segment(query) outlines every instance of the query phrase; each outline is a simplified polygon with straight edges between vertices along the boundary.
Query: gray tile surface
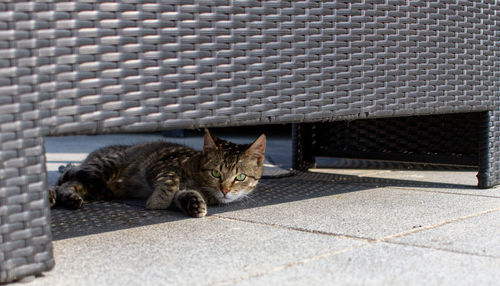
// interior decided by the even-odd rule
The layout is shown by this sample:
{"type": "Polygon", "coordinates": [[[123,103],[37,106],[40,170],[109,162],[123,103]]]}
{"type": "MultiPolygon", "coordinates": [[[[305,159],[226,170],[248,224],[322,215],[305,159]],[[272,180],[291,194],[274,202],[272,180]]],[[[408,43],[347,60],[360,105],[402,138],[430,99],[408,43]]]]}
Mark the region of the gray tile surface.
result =
{"type": "Polygon", "coordinates": [[[476,175],[478,171],[462,171],[440,170],[393,170],[353,169],[332,169],[317,168],[309,171],[319,174],[330,174],[335,181],[351,182],[357,184],[370,184],[378,186],[389,186],[424,191],[450,193],[458,194],[494,197],[500,198],[500,186],[487,189],[480,189],[476,187],[477,183],[476,175]]]}
{"type": "Polygon", "coordinates": [[[315,260],[309,263],[295,265],[247,280],[231,284],[238,285],[368,285],[447,285],[453,286],[462,285],[497,285],[500,280],[500,260],[492,259],[483,257],[423,248],[382,243],[377,243],[365,247],[315,260]]]}
{"type": "Polygon", "coordinates": [[[500,259],[500,202],[497,211],[490,212],[465,219],[456,221],[431,229],[418,232],[391,240],[400,243],[430,247],[449,250],[458,252],[495,257],[500,259]]]}
{"type": "Polygon", "coordinates": [[[500,187],[498,186],[487,189],[481,189],[477,188],[477,171],[429,171],[405,171],[397,170],[395,171],[387,172],[375,175],[379,178],[401,180],[408,180],[440,184],[445,183],[452,184],[456,187],[443,188],[439,186],[428,188],[417,186],[413,186],[410,188],[431,191],[461,194],[485,196],[490,196],[500,198],[500,187]]]}
{"type": "Polygon", "coordinates": [[[56,268],[30,285],[205,285],[229,280],[241,279],[262,273],[273,268],[348,248],[365,243],[338,237],[295,231],[285,229],[207,217],[202,219],[188,219],[112,232],[57,241],[54,244],[56,262],[56,268]]]}
{"type": "Polygon", "coordinates": [[[477,179],[476,177],[477,171],[471,170],[404,170],[378,169],[333,169],[318,168],[310,170],[314,172],[323,172],[344,175],[352,175],[370,178],[401,180],[426,183],[432,183],[460,185],[464,187],[475,187],[477,184],[477,179]]]}
{"type": "Polygon", "coordinates": [[[403,170],[393,170],[390,172],[386,172],[378,174],[377,175],[378,178],[394,179],[399,179],[415,181],[434,183],[447,183],[457,185],[462,185],[465,187],[475,187],[477,184],[477,179],[476,177],[477,171],[466,171],[436,170],[419,170],[418,172],[403,170]]]}
{"type": "MultiPolygon", "coordinates": [[[[317,188],[324,188],[324,194],[330,189],[330,195],[253,208],[246,208],[226,213],[221,213],[220,216],[249,221],[255,221],[284,226],[366,238],[377,239],[414,230],[416,228],[430,226],[465,216],[493,209],[498,208],[500,200],[495,198],[489,198],[417,191],[392,188],[369,188],[361,190],[352,187],[350,192],[341,192],[347,189],[345,185],[310,183],[296,184],[297,192],[312,192],[317,188]]],[[[278,197],[282,189],[276,188],[275,192],[278,197]]]]}
{"type": "MultiPolygon", "coordinates": [[[[52,209],[52,225],[56,267],[28,285],[305,285],[497,285],[500,280],[500,233],[500,187],[484,190],[476,189],[475,171],[451,170],[390,170],[322,169],[285,178],[262,180],[254,194],[242,202],[209,208],[209,216],[203,219],[191,219],[175,211],[147,211],[141,201],[103,202],[90,203],[78,211],[52,209]]],[[[201,137],[165,138],[156,134],[112,135],[47,138],[47,159],[51,182],[55,181],[59,165],[82,160],[88,152],[104,145],[122,143],[127,144],[162,139],[201,148],[201,137]]],[[[289,138],[269,136],[266,154],[275,165],[287,168],[291,165],[291,143],[289,138]]],[[[227,136],[231,140],[244,143],[252,141],[254,136],[227,136]]]]}

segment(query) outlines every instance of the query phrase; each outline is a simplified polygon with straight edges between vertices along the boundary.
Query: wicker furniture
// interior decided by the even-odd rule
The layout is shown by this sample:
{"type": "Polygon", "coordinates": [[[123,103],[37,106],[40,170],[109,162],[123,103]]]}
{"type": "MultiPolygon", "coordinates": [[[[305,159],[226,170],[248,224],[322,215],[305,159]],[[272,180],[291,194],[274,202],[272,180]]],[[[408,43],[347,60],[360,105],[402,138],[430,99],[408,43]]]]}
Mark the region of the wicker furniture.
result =
{"type": "MultiPolygon", "coordinates": [[[[479,171],[478,176],[478,187],[487,188],[499,183],[498,136],[500,130],[488,125],[490,116],[488,112],[472,112],[421,116],[397,117],[301,124],[294,127],[294,168],[305,170],[315,165],[315,157],[333,157],[355,159],[370,159],[369,161],[351,160],[340,163],[343,167],[374,168],[392,168],[396,165],[391,161],[415,162],[437,164],[441,166],[446,165],[476,167],[479,171]]],[[[426,165],[419,165],[422,169],[426,165]]],[[[433,170],[438,167],[432,166],[433,170]]]]}
{"type": "Polygon", "coordinates": [[[0,115],[1,121],[0,250],[0,282],[9,281],[50,269],[53,265],[47,203],[43,137],[78,133],[85,134],[150,131],[208,126],[228,126],[276,123],[299,123],[416,115],[483,112],[486,119],[481,124],[481,173],[489,186],[498,182],[498,151],[500,70],[499,29],[499,5],[494,1],[244,1],[205,1],[201,0],[145,1],[15,1],[0,2],[0,115]]]}

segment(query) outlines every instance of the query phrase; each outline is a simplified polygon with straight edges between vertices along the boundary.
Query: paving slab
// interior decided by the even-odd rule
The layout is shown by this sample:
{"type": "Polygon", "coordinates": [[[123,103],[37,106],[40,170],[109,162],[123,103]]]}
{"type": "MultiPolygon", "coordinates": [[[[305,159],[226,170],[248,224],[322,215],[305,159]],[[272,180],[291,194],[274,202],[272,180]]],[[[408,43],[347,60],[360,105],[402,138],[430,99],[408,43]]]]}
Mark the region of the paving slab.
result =
{"type": "Polygon", "coordinates": [[[346,235],[371,239],[378,239],[411,231],[421,227],[427,227],[466,216],[498,208],[500,199],[496,198],[427,192],[386,187],[374,187],[351,184],[338,184],[317,179],[316,175],[306,173],[290,178],[272,180],[272,185],[263,185],[258,193],[243,208],[239,205],[229,205],[218,211],[219,216],[247,221],[346,235]],[[268,204],[269,197],[274,197],[274,202],[268,204]]]}
{"type": "Polygon", "coordinates": [[[471,170],[405,170],[383,169],[342,169],[320,168],[314,168],[310,171],[317,172],[323,172],[344,175],[354,175],[362,177],[368,177],[388,179],[401,179],[425,183],[438,183],[458,185],[462,185],[465,187],[477,186],[477,179],[476,177],[477,171],[471,170]]]}
{"type": "MultiPolygon", "coordinates": [[[[476,189],[475,171],[453,170],[430,170],[322,169],[316,172],[298,173],[295,177],[263,179],[253,194],[240,203],[209,207],[208,216],[202,219],[191,219],[174,210],[154,211],[145,210],[143,201],[94,202],[77,211],[55,209],[51,211],[56,268],[27,285],[274,285],[497,285],[500,280],[499,237],[500,187],[484,190],[476,189]]],[[[92,150],[110,144],[130,144],[154,140],[168,140],[201,149],[203,137],[166,138],[159,134],[122,134],[112,135],[46,138],[49,178],[53,183],[58,175],[56,171],[60,165],[81,160],[92,150]]],[[[268,136],[267,155],[272,163],[285,168],[291,165],[291,142],[289,138],[268,136]]],[[[237,143],[249,143],[253,136],[222,136],[237,143]]]]}
{"type": "Polygon", "coordinates": [[[423,191],[439,192],[470,195],[487,196],[500,198],[500,186],[486,189],[481,189],[477,188],[476,171],[428,170],[390,170],[350,169],[335,169],[315,168],[309,170],[319,175],[325,174],[325,177],[332,176],[333,181],[357,184],[369,184],[379,186],[385,186],[398,187],[423,191]]]}
{"type": "MultiPolygon", "coordinates": [[[[56,208],[51,211],[51,220],[52,230],[55,240],[129,228],[188,218],[185,215],[175,210],[145,210],[145,201],[135,200],[122,200],[124,201],[89,202],[85,203],[83,208],[78,210],[69,210],[62,208],[56,208]]],[[[207,215],[215,215],[232,211],[260,207],[267,205],[274,205],[314,198],[362,190],[367,188],[343,184],[337,185],[334,189],[322,182],[302,181],[303,176],[275,179],[262,179],[253,194],[242,201],[226,205],[209,206],[207,215]],[[314,186],[308,190],[302,188],[303,184],[314,186]]]]}
{"type": "Polygon", "coordinates": [[[46,273],[28,285],[198,285],[208,285],[229,280],[239,280],[259,274],[274,268],[334,252],[365,244],[364,241],[291,230],[216,218],[205,217],[201,219],[187,219],[158,224],[55,241],[54,248],[56,263],[54,270],[46,273]]]}
{"type": "MultiPolygon", "coordinates": [[[[378,178],[400,180],[407,180],[431,183],[437,183],[442,184],[442,183],[455,185],[455,187],[445,188],[439,186],[427,188],[427,190],[432,191],[446,192],[460,194],[491,196],[500,198],[500,186],[486,189],[481,189],[477,188],[477,171],[448,171],[450,170],[442,171],[437,170],[431,171],[407,171],[398,170],[390,172],[380,173],[375,176],[378,178]]],[[[411,188],[422,189],[426,187],[416,185],[411,188]]]]}
{"type": "Polygon", "coordinates": [[[430,229],[428,229],[389,240],[396,242],[407,244],[423,246],[479,255],[500,258],[500,203],[498,210],[456,221],[430,229]]]}
{"type": "Polygon", "coordinates": [[[452,286],[463,285],[497,285],[500,280],[500,260],[445,251],[384,243],[377,243],[368,246],[315,260],[309,263],[292,265],[284,269],[280,269],[248,280],[234,282],[229,284],[242,286],[247,285],[378,285],[448,285],[452,286]]]}
{"type": "Polygon", "coordinates": [[[322,173],[333,174],[342,175],[361,176],[359,177],[366,176],[371,176],[376,177],[377,174],[382,173],[388,172],[392,172],[392,170],[388,169],[349,169],[327,168],[312,168],[308,171],[313,172],[322,173]]]}
{"type": "Polygon", "coordinates": [[[86,202],[82,208],[77,210],[70,210],[62,208],[55,208],[51,209],[51,228],[54,241],[82,236],[138,227],[174,221],[184,220],[189,217],[180,212],[160,210],[149,210],[145,209],[145,203],[134,201],[120,202],[108,201],[104,202],[86,202]]]}
{"type": "Polygon", "coordinates": [[[392,170],[394,171],[377,174],[377,177],[381,178],[390,179],[401,179],[431,183],[446,183],[450,184],[477,187],[477,171],[466,171],[434,170],[421,170],[417,171],[409,170],[392,170]]]}

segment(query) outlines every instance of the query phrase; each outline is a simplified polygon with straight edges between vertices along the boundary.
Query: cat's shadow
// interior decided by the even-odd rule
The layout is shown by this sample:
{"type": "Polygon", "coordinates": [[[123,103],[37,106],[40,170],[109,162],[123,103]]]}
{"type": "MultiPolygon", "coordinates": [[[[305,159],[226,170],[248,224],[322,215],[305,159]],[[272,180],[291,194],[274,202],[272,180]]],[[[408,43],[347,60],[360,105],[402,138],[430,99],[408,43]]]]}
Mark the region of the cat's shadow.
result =
{"type": "MultiPolygon", "coordinates": [[[[251,196],[241,202],[225,205],[209,207],[209,215],[217,214],[245,209],[290,202],[326,196],[334,196],[339,194],[390,186],[403,187],[411,187],[441,189],[453,188],[457,189],[472,189],[476,186],[441,183],[353,176],[320,173],[304,172],[291,177],[268,179],[262,179],[257,188],[251,196]]],[[[78,210],[69,210],[57,208],[51,210],[51,222],[53,239],[56,240],[117,230],[176,221],[190,218],[183,214],[174,210],[162,210],[154,211],[145,209],[143,201],[114,201],[110,202],[93,202],[85,204],[83,208],[78,210]]],[[[56,174],[49,174],[49,176],[56,176],[56,174]]]]}

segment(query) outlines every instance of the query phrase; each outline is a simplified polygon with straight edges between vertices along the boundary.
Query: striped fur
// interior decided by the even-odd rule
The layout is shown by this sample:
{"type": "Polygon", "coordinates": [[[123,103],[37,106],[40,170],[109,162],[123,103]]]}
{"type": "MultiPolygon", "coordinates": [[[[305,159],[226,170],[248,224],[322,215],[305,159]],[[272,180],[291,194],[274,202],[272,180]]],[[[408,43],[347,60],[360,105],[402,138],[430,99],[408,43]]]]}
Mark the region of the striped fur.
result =
{"type": "Polygon", "coordinates": [[[204,139],[204,147],[202,151],[197,151],[183,145],[159,141],[132,145],[117,145],[104,147],[91,153],[80,166],[68,169],[62,174],[57,183],[50,191],[52,204],[74,209],[81,208],[86,201],[121,199],[145,199],[147,209],[165,209],[173,205],[194,217],[204,217],[207,212],[207,205],[233,202],[242,199],[253,191],[262,175],[266,138],[263,134],[253,144],[239,145],[214,137],[206,128],[204,139]]]}

